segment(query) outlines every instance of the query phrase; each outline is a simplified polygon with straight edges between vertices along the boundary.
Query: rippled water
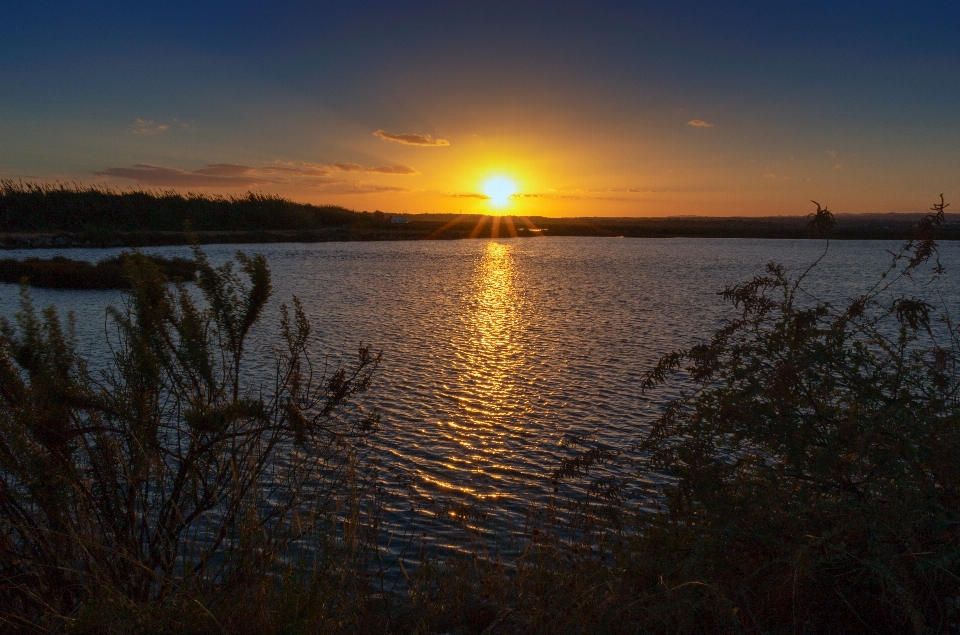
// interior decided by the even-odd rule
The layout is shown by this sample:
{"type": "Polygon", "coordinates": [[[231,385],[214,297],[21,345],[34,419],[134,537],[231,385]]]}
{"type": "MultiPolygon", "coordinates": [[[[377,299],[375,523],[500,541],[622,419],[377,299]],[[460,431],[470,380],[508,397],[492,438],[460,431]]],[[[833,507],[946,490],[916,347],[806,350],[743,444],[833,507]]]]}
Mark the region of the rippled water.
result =
{"type": "MultiPolygon", "coordinates": [[[[519,523],[527,503],[543,502],[549,491],[547,477],[567,451],[562,440],[590,434],[605,443],[621,443],[641,435],[671,392],[641,395],[638,379],[662,354],[705,337],[732,311],[715,294],[725,286],[760,274],[765,263],[775,259],[797,274],[822,253],[822,241],[693,239],[536,238],[528,239],[400,242],[244,245],[245,252],[265,254],[273,271],[276,301],[298,295],[314,323],[318,354],[350,354],[361,341],[383,351],[383,365],[368,401],[383,411],[382,446],[386,463],[406,471],[416,492],[427,499],[440,497],[497,507],[500,518],[519,523]]],[[[865,289],[883,269],[896,242],[835,242],[807,286],[820,297],[843,298],[865,289]]],[[[121,300],[119,292],[34,291],[38,305],[54,304],[77,315],[82,352],[95,358],[104,354],[104,308],[121,300]]],[[[960,243],[946,243],[940,246],[948,273],[938,288],[946,308],[955,316],[960,308],[956,272],[960,270],[960,243]]],[[[39,250],[8,253],[16,257],[61,255],[96,260],[119,250],[39,250]]],[[[278,315],[275,309],[266,316],[258,356],[264,361],[275,337],[278,315]]],[[[0,314],[11,315],[16,305],[16,287],[0,284],[0,314]]],[[[213,246],[205,248],[214,264],[228,259],[237,247],[213,246]]],[[[187,256],[184,248],[151,248],[145,252],[187,256]]]]}

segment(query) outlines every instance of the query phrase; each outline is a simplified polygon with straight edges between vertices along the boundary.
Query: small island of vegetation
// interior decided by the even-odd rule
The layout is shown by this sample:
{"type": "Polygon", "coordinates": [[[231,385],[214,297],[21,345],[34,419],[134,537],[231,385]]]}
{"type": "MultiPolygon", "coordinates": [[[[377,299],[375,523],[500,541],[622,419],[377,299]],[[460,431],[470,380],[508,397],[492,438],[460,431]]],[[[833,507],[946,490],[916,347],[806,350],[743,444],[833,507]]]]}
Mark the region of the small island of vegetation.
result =
{"type": "MultiPolygon", "coordinates": [[[[129,274],[125,269],[133,266],[133,254],[123,253],[119,255],[101,260],[95,263],[70,259],[60,256],[48,259],[28,258],[23,260],[9,259],[0,259],[0,283],[25,283],[31,286],[43,288],[96,290],[103,289],[120,289],[131,288],[132,284],[129,274]]],[[[197,265],[193,260],[178,258],[167,258],[160,256],[146,256],[163,274],[172,280],[178,279],[191,282],[195,280],[197,265]]]]}

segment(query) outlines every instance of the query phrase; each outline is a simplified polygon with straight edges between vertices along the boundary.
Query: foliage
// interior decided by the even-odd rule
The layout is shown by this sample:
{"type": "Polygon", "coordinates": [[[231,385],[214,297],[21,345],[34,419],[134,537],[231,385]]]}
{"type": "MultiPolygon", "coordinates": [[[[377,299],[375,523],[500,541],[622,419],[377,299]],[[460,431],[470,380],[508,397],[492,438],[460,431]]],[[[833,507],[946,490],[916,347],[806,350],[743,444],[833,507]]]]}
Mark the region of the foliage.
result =
{"type": "MultiPolygon", "coordinates": [[[[933,306],[926,299],[897,294],[898,283],[932,273],[934,280],[944,273],[933,238],[946,206],[941,200],[919,226],[917,238],[905,244],[874,286],[840,306],[808,294],[803,283],[813,268],[791,281],[781,266],[770,263],[765,274],[721,292],[741,313],[704,343],[666,356],[645,377],[649,389],[681,371],[698,389],[670,402],[648,436],[634,450],[641,455],[631,463],[644,476],[662,474],[664,485],[646,487],[646,508],[637,514],[620,575],[642,588],[662,590],[645,602],[688,630],[729,629],[751,632],[947,632],[960,624],[960,381],[960,332],[945,314],[937,324],[933,306]],[[694,629],[679,618],[684,611],[696,616],[694,629]]],[[[819,205],[812,221],[827,230],[833,219],[819,205]]]]}
{"type": "Polygon", "coordinates": [[[308,230],[349,224],[360,216],[342,207],[299,204],[276,196],[250,192],[242,196],[205,195],[170,191],[115,190],[106,186],[50,185],[2,180],[0,184],[0,232],[60,232],[183,231],[186,222],[196,231],[308,230]]]}
{"type": "Polygon", "coordinates": [[[298,300],[282,308],[282,349],[277,351],[272,385],[249,383],[245,354],[248,336],[260,319],[272,291],[266,259],[237,253],[237,262],[214,268],[197,249],[199,304],[181,281],[172,286],[154,261],[136,253],[123,263],[132,288],[123,307],[110,312],[116,335],[110,368],[96,376],[75,353],[69,320],[65,326],[52,306],[38,315],[25,288],[15,323],[3,322],[0,332],[0,605],[0,619],[8,625],[95,631],[108,627],[124,631],[147,619],[149,611],[182,616],[195,627],[226,624],[231,603],[262,607],[289,585],[324,605],[324,581],[337,581],[334,553],[347,554],[361,571],[361,514],[372,510],[358,473],[362,444],[378,427],[377,412],[363,412],[356,400],[368,387],[380,357],[362,346],[352,366],[315,367],[308,354],[311,328],[298,300]]]}

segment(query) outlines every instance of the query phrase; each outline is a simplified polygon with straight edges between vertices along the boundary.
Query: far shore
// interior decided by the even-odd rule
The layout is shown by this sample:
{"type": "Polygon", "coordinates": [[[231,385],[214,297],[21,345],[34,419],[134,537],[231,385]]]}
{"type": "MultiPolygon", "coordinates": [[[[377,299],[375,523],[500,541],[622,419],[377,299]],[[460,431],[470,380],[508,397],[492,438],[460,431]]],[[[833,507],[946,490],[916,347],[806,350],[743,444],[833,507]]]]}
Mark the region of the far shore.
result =
{"type": "MultiPolygon", "coordinates": [[[[537,238],[547,236],[583,236],[643,238],[737,238],[790,239],[823,238],[806,228],[806,217],[726,218],[696,217],[661,218],[597,218],[489,217],[473,216],[448,218],[448,215],[410,215],[404,223],[353,223],[315,229],[277,229],[226,231],[140,231],[0,232],[0,249],[105,248],[186,245],[198,241],[203,244],[307,243],[345,241],[440,240],[499,237],[537,238]]],[[[879,214],[875,215],[837,215],[837,228],[829,237],[842,240],[901,240],[908,238],[920,214],[879,214]]],[[[960,240],[960,215],[954,215],[941,229],[939,240],[960,240]]]]}

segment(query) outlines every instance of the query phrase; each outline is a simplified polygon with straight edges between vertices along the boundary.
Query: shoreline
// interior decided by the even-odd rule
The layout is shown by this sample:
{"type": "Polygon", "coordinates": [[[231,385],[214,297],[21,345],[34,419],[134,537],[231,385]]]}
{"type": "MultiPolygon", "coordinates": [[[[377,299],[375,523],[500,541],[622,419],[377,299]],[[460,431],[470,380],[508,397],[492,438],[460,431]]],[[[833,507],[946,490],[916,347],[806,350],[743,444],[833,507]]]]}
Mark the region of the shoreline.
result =
{"type": "MultiPolygon", "coordinates": [[[[105,248],[188,245],[193,243],[208,244],[305,243],[367,241],[444,240],[498,237],[536,238],[554,236],[621,237],[630,238],[746,238],[769,239],[823,239],[806,228],[804,218],[797,217],[779,221],[734,219],[681,219],[657,220],[612,219],[598,222],[581,219],[535,219],[536,228],[518,227],[513,223],[504,223],[497,232],[488,223],[476,232],[477,223],[465,222],[453,224],[436,221],[417,221],[378,227],[350,225],[307,230],[184,231],[0,232],[0,250],[67,248],[105,248]]],[[[840,222],[829,238],[833,240],[908,240],[913,232],[913,224],[904,222],[878,227],[876,222],[840,222]]],[[[954,222],[941,227],[937,240],[960,240],[960,223],[954,222]]]]}

